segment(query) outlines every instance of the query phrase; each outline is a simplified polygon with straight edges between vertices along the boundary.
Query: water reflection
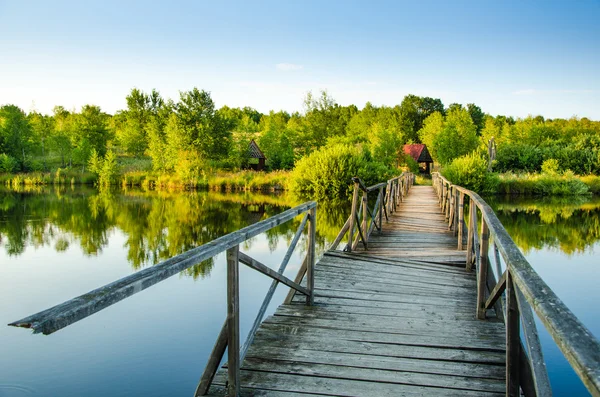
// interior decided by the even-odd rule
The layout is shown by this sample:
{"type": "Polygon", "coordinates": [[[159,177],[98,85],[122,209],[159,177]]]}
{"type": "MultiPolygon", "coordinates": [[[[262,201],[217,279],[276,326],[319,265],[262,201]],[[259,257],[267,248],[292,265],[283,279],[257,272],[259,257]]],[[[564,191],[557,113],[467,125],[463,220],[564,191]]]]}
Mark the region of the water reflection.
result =
{"type": "Polygon", "coordinates": [[[557,249],[568,255],[579,254],[591,251],[594,244],[600,240],[600,198],[583,197],[563,198],[505,198],[492,197],[486,199],[515,242],[525,253],[546,248],[557,249]]]}
{"type": "MultiPolygon", "coordinates": [[[[23,253],[28,246],[37,247],[52,246],[57,253],[65,252],[71,245],[78,245],[86,256],[99,255],[109,242],[111,232],[118,228],[126,237],[127,259],[134,270],[154,264],[281,212],[303,201],[299,198],[288,195],[266,195],[245,193],[239,194],[212,192],[149,192],[137,190],[99,192],[93,189],[64,187],[0,191],[0,246],[11,256],[17,256],[23,253]]],[[[334,238],[346,219],[348,210],[346,203],[320,203],[318,211],[317,250],[323,251],[327,242],[334,238]]],[[[290,242],[300,222],[300,217],[265,232],[269,248],[273,252],[280,238],[290,242]]],[[[186,270],[186,274],[195,278],[203,277],[209,273],[213,266],[212,258],[186,270]]],[[[251,249],[253,238],[243,244],[243,249],[251,249]]],[[[304,245],[300,243],[297,249],[302,252],[304,245]]]]}

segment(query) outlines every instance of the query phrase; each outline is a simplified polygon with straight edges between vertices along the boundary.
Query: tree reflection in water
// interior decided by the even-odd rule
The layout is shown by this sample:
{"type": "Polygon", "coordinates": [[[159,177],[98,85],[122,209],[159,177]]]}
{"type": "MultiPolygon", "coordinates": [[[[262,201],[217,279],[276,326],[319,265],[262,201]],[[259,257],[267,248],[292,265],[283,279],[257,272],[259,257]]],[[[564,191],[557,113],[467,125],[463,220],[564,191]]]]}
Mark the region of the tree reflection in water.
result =
{"type": "MultiPolygon", "coordinates": [[[[29,247],[52,246],[59,255],[77,243],[85,255],[91,256],[100,254],[107,245],[113,230],[120,230],[126,237],[127,259],[134,269],[152,265],[246,226],[277,214],[304,201],[289,195],[209,192],[147,192],[139,190],[100,191],[83,187],[59,187],[39,188],[0,191],[0,244],[10,256],[20,255],[29,247]]],[[[346,219],[349,210],[347,203],[319,203],[317,237],[317,249],[323,252],[327,243],[333,240],[346,219]]],[[[269,249],[273,252],[281,238],[289,244],[301,220],[301,216],[266,232],[269,249]]],[[[212,258],[186,270],[186,274],[195,278],[202,277],[210,273],[213,263],[212,258]]],[[[250,250],[255,239],[251,239],[242,244],[242,249],[250,250]]],[[[301,253],[305,246],[301,242],[297,248],[301,253]]]]}
{"type": "Polygon", "coordinates": [[[596,197],[542,198],[503,198],[493,197],[485,199],[495,211],[502,223],[517,245],[526,253],[533,249],[551,248],[559,250],[569,255],[587,252],[600,238],[600,198],[596,197]]]}

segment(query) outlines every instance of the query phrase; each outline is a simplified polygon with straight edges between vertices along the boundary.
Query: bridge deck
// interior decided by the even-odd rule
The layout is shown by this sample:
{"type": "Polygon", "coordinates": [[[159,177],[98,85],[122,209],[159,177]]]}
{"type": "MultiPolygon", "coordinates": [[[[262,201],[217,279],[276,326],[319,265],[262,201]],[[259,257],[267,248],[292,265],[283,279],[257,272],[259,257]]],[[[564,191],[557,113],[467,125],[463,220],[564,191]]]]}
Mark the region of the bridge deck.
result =
{"type": "MultiPolygon", "coordinates": [[[[264,321],[242,365],[241,382],[243,395],[417,396],[455,395],[460,396],[505,395],[505,324],[491,320],[481,321],[475,320],[476,298],[476,276],[455,265],[460,261],[465,262],[465,253],[456,250],[456,239],[448,230],[431,187],[414,186],[399,211],[393,214],[380,236],[375,231],[369,239],[369,251],[352,253],[328,252],[317,264],[315,270],[315,306],[304,306],[302,297],[296,296],[292,304],[279,306],[275,314],[264,321]]],[[[221,369],[215,378],[213,392],[225,385],[227,373],[221,369]]]]}

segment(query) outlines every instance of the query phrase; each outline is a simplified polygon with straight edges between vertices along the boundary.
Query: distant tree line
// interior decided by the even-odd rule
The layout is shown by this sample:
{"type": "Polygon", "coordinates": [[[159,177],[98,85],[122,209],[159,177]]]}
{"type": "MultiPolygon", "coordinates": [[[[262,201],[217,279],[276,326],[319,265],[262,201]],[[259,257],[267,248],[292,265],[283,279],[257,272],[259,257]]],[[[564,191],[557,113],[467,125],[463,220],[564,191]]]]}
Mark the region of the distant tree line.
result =
{"type": "Polygon", "coordinates": [[[181,92],[177,101],[164,99],[156,89],[148,93],[134,88],[126,98],[127,108],[110,115],[93,105],[83,106],[79,112],[56,106],[51,116],[32,111],[28,114],[15,105],[0,106],[0,172],[52,171],[58,168],[78,168],[99,173],[105,170],[109,182],[114,174],[109,168],[115,167],[118,159],[145,159],[149,171],[161,174],[173,174],[184,180],[197,177],[210,169],[236,170],[245,167],[252,161],[248,156],[248,144],[253,138],[265,154],[269,170],[292,169],[298,160],[322,148],[343,145],[359,148],[364,158],[375,159],[384,166],[394,168],[402,162],[402,146],[407,143],[426,143],[435,161],[443,165],[472,152],[487,153],[487,142],[493,136],[498,147],[495,171],[539,171],[545,159],[557,159],[561,168],[584,174],[600,171],[600,123],[583,118],[547,120],[539,116],[516,120],[510,117],[487,115],[475,104],[445,106],[440,99],[407,95],[397,106],[375,106],[368,102],[360,111],[355,105],[340,106],[325,91],[316,96],[309,92],[305,98],[303,112],[270,111],[267,115],[249,107],[217,109],[209,93],[196,88],[181,92]]]}

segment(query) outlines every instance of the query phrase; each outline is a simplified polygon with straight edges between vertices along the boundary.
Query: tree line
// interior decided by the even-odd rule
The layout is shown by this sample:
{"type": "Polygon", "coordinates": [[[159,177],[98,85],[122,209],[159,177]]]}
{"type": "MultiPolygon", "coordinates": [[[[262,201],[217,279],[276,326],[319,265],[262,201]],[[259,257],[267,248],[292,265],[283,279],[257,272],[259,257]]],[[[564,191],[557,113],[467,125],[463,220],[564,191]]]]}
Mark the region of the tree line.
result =
{"type": "Polygon", "coordinates": [[[517,120],[506,116],[490,116],[475,104],[445,106],[440,99],[407,95],[397,106],[375,106],[368,102],[362,110],[353,105],[341,106],[324,91],[317,95],[310,93],[305,96],[303,112],[271,111],[266,115],[250,107],[232,108],[225,106],[217,109],[209,92],[195,88],[181,92],[177,101],[163,98],[157,90],[147,92],[134,88],[126,98],[127,108],[110,115],[94,105],[84,105],[79,112],[56,106],[51,116],[34,111],[27,113],[15,105],[0,106],[0,172],[52,171],[59,167],[86,170],[107,175],[107,184],[111,181],[119,159],[140,159],[140,170],[162,174],[173,174],[184,180],[196,178],[210,170],[220,169],[233,170],[247,167],[250,162],[248,144],[253,138],[266,156],[268,170],[292,169],[297,161],[322,148],[343,145],[355,147],[384,166],[394,168],[403,163],[411,163],[402,154],[402,146],[407,143],[426,143],[435,161],[443,165],[449,164],[455,159],[473,152],[486,154],[489,140],[494,137],[498,150],[494,166],[496,171],[539,171],[544,160],[551,158],[559,161],[560,167],[582,174],[597,173],[600,169],[600,123],[584,118],[546,120],[540,116],[517,120]]]}

